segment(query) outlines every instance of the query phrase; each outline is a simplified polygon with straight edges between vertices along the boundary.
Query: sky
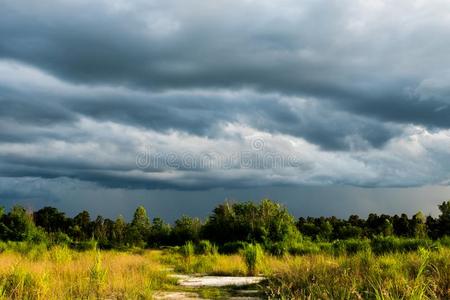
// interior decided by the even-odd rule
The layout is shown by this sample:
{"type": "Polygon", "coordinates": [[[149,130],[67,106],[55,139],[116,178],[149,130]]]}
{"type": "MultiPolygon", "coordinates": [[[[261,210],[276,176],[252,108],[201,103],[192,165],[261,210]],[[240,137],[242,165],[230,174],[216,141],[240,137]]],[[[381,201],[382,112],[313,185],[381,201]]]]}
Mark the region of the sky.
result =
{"type": "Polygon", "coordinates": [[[206,216],[214,206],[226,199],[237,201],[271,198],[284,203],[294,215],[334,215],[345,217],[351,214],[417,212],[437,214],[436,205],[450,197],[450,2],[442,0],[424,1],[286,0],[168,1],[82,0],[44,1],[0,0],[0,203],[7,207],[19,203],[33,209],[51,205],[73,214],[84,209],[113,218],[120,213],[130,216],[137,204],[147,206],[150,215],[172,220],[183,214],[206,216]]]}

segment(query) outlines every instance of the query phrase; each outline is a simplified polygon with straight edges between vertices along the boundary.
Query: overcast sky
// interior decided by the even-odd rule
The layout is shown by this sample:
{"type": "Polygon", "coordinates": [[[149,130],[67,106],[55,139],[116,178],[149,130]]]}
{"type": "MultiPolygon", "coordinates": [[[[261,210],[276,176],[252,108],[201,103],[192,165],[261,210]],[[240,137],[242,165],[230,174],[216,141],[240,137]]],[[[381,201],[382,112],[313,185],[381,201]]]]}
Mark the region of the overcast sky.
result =
{"type": "Polygon", "coordinates": [[[51,204],[72,213],[83,209],[113,217],[122,212],[129,215],[136,205],[145,204],[151,212],[170,219],[181,213],[204,215],[225,198],[254,201],[267,195],[285,203],[297,215],[347,215],[355,211],[364,215],[370,210],[392,212],[421,210],[433,214],[437,203],[450,197],[450,2],[442,0],[424,1],[320,1],[267,1],[263,0],[173,1],[85,0],[43,1],[0,0],[0,200],[8,207],[17,201],[33,208],[51,204]]]}

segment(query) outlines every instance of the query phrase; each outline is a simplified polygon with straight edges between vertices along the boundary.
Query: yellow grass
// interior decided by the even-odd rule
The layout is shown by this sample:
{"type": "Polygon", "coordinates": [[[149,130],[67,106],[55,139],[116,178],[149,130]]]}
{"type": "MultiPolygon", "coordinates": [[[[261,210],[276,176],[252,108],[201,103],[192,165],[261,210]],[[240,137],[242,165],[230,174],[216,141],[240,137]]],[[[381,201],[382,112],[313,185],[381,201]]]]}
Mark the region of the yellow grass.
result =
{"type": "MultiPolygon", "coordinates": [[[[138,252],[92,251],[80,252],[56,246],[50,250],[34,247],[24,252],[10,250],[0,254],[0,299],[150,299],[155,291],[174,289],[175,281],[168,276],[170,267],[176,272],[224,275],[247,275],[247,268],[241,255],[221,255],[217,254],[184,256],[175,251],[142,250],[138,252]]],[[[329,254],[314,254],[302,256],[275,257],[264,254],[257,273],[268,276],[268,282],[264,287],[266,294],[276,299],[448,299],[450,295],[450,249],[443,248],[434,251],[422,250],[417,252],[389,254],[378,256],[364,251],[353,256],[333,256],[329,254]]]]}
{"type": "Polygon", "coordinates": [[[38,258],[11,252],[0,254],[0,293],[4,299],[82,299],[108,298],[119,299],[150,299],[154,290],[164,288],[171,282],[159,261],[159,251],[147,251],[142,254],[108,251],[97,251],[77,252],[68,249],[56,247],[44,253],[38,258]]]}

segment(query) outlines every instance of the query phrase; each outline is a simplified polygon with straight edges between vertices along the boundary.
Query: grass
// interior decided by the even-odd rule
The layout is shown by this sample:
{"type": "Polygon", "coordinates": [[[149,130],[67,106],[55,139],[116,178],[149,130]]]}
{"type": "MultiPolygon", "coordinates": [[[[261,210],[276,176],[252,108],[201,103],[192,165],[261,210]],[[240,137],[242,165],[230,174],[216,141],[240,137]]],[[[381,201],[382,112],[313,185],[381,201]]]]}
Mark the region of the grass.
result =
{"type": "MultiPolygon", "coordinates": [[[[172,290],[184,290],[175,285],[174,279],[168,276],[170,268],[179,273],[219,275],[238,275],[243,276],[249,273],[262,274],[268,278],[260,287],[268,298],[277,299],[448,299],[450,295],[450,249],[445,247],[428,250],[421,248],[415,251],[378,254],[365,246],[359,251],[341,254],[322,252],[297,255],[273,256],[259,253],[260,249],[249,248],[238,254],[219,254],[206,243],[198,252],[191,243],[184,247],[165,250],[140,250],[124,252],[90,250],[81,252],[58,246],[47,249],[46,247],[17,244],[4,247],[0,255],[0,299],[151,299],[155,291],[172,290]]],[[[232,294],[233,290],[216,288],[205,288],[194,291],[201,296],[220,299],[232,294]]]]}
{"type": "Polygon", "coordinates": [[[282,259],[271,259],[266,262],[267,275],[269,279],[266,288],[266,293],[269,298],[278,299],[427,299],[448,299],[450,295],[450,249],[444,249],[431,252],[422,248],[415,252],[386,254],[377,256],[368,251],[363,252],[350,256],[335,256],[319,254],[291,257],[286,257],[282,259]]]}
{"type": "Polygon", "coordinates": [[[104,251],[100,252],[95,250],[83,252],[79,252],[65,248],[56,247],[49,250],[43,251],[38,259],[33,253],[20,253],[13,251],[6,251],[0,254],[0,299],[92,299],[103,298],[126,299],[150,299],[155,290],[170,288],[175,282],[166,275],[165,267],[160,262],[160,251],[146,251],[142,254],[126,252],[104,251]]]}

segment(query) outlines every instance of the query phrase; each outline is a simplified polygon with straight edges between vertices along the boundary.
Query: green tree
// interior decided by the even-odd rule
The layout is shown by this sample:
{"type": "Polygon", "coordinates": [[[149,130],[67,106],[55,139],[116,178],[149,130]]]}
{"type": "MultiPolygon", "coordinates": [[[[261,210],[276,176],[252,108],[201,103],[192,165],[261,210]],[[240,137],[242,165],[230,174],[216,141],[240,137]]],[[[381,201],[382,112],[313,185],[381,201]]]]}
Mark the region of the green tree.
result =
{"type": "Polygon", "coordinates": [[[89,212],[85,211],[82,211],[82,212],[75,216],[73,220],[72,235],[76,240],[81,241],[85,241],[91,239],[93,234],[90,220],[90,216],[89,212]]]}
{"type": "Polygon", "coordinates": [[[411,221],[411,228],[413,236],[417,238],[423,238],[427,237],[427,229],[425,216],[420,211],[414,215],[411,221]]]}
{"type": "Polygon", "coordinates": [[[438,206],[441,213],[438,219],[439,231],[440,236],[449,235],[450,235],[450,201],[447,201],[438,206]]]}
{"type": "Polygon", "coordinates": [[[295,225],[293,217],[288,213],[285,207],[268,199],[264,199],[258,204],[250,202],[238,203],[232,203],[226,202],[215,208],[204,227],[203,233],[204,237],[219,244],[236,241],[244,241],[254,243],[262,243],[267,247],[277,244],[277,247],[284,247],[286,242],[295,242],[300,235],[295,225]]]}
{"type": "Polygon", "coordinates": [[[198,242],[200,239],[200,231],[202,227],[201,221],[197,218],[193,218],[183,215],[181,218],[175,221],[175,225],[172,231],[172,239],[176,244],[181,245],[189,241],[198,242]]]}
{"type": "Polygon", "coordinates": [[[124,246],[126,240],[125,237],[127,226],[126,222],[123,216],[119,214],[119,216],[114,223],[112,229],[112,243],[113,243],[115,247],[120,247],[124,246]]]}
{"type": "Polygon", "coordinates": [[[168,245],[170,242],[171,226],[163,221],[161,218],[154,218],[152,224],[148,241],[148,244],[154,246],[168,245]]]}
{"type": "Polygon", "coordinates": [[[41,227],[47,232],[52,232],[63,231],[66,226],[66,218],[63,212],[59,212],[57,208],[51,207],[44,207],[33,214],[34,221],[36,225],[41,227]]]}
{"type": "Polygon", "coordinates": [[[8,214],[2,217],[2,220],[5,226],[4,225],[3,239],[15,241],[21,241],[34,239],[36,235],[41,235],[41,232],[38,231],[32,219],[32,215],[27,212],[23,207],[19,206],[14,206],[8,214]]]}
{"type": "Polygon", "coordinates": [[[129,240],[133,245],[137,246],[144,247],[146,242],[150,235],[151,223],[146,210],[143,206],[139,206],[135,211],[132,221],[128,229],[129,240]]]}

